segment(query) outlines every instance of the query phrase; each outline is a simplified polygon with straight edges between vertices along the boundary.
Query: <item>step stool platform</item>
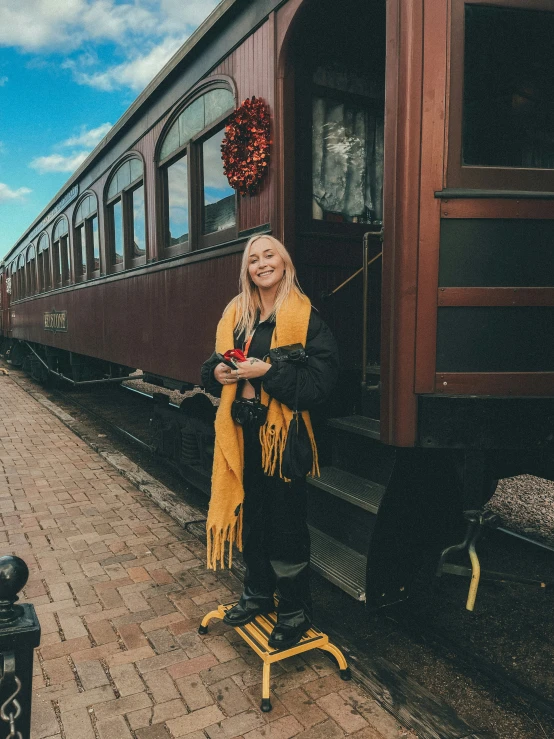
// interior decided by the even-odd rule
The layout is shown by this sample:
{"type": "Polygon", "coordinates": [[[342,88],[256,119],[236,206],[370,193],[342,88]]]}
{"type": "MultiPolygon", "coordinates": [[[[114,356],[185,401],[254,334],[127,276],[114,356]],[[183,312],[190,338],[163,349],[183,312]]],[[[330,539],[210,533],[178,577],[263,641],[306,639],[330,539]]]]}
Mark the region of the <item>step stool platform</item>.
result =
{"type": "MultiPolygon", "coordinates": [[[[277,620],[277,614],[274,612],[267,615],[260,615],[248,624],[233,627],[244,640],[263,661],[263,673],[261,710],[267,712],[272,710],[270,699],[270,672],[271,664],[301,653],[317,648],[331,653],[339,664],[341,680],[350,680],[350,672],[345,658],[341,651],[329,641],[329,636],[313,626],[304,634],[297,644],[287,649],[275,649],[269,646],[268,640],[277,620]]],[[[210,612],[204,617],[199,628],[199,633],[205,635],[208,631],[209,621],[213,618],[223,619],[226,612],[236,605],[236,601],[229,604],[220,605],[217,609],[210,612]]]]}

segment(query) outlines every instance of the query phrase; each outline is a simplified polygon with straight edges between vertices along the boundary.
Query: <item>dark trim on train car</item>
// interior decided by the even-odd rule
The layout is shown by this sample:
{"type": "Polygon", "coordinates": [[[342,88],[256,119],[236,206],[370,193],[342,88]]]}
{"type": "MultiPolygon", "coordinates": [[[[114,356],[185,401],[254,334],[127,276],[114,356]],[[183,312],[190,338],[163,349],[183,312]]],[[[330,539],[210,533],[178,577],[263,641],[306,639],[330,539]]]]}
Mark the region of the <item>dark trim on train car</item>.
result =
{"type": "Polygon", "coordinates": [[[505,306],[554,306],[554,287],[441,287],[438,291],[437,303],[439,307],[446,306],[505,306]]]}
{"type": "MultiPolygon", "coordinates": [[[[538,453],[545,449],[551,448],[554,431],[554,397],[528,397],[522,398],[505,396],[484,398],[454,395],[450,389],[445,396],[423,395],[418,398],[418,442],[420,446],[435,448],[489,449],[506,450],[526,449],[538,453]]],[[[511,474],[522,474],[517,469],[511,474]]]]}
{"type": "Polygon", "coordinates": [[[515,219],[550,220],[554,219],[554,211],[552,200],[544,199],[510,199],[493,198],[489,199],[462,199],[450,201],[446,199],[441,202],[441,219],[449,218],[474,219],[484,218],[489,219],[515,219]]]}
{"type": "MultiPolygon", "coordinates": [[[[554,372],[469,372],[461,373],[436,373],[436,393],[463,395],[527,396],[554,396],[554,372]]],[[[509,423],[514,424],[514,416],[509,423]]]]}

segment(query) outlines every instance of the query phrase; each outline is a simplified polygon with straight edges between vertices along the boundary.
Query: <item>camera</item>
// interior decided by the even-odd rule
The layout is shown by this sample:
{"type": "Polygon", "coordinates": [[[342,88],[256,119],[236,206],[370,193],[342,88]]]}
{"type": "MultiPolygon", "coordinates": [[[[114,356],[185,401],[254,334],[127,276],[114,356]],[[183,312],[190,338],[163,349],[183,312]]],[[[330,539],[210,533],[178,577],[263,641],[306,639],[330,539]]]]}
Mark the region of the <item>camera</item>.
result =
{"type": "Polygon", "coordinates": [[[255,424],[260,427],[266,422],[268,407],[262,404],[255,399],[238,399],[233,402],[231,409],[231,416],[235,423],[242,426],[248,423],[255,424]]]}

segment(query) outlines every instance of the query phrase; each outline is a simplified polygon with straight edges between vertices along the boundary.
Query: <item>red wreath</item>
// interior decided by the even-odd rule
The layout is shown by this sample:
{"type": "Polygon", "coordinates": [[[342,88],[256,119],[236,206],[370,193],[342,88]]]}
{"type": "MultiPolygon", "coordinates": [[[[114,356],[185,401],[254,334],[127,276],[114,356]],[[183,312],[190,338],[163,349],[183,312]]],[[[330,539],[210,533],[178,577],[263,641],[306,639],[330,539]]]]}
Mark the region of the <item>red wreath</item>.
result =
{"type": "Polygon", "coordinates": [[[270,131],[270,120],[268,106],[260,99],[254,96],[245,100],[232,114],[226,127],[226,132],[221,147],[224,171],[231,187],[243,196],[254,193],[258,188],[261,180],[269,165],[270,131]]]}

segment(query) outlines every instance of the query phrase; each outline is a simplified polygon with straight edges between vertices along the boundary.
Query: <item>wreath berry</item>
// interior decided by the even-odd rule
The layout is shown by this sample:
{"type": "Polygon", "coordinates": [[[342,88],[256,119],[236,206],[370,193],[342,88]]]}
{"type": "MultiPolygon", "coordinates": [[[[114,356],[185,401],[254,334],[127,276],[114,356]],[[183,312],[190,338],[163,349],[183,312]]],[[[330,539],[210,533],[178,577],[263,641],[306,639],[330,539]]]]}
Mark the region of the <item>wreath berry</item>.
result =
{"type": "Polygon", "coordinates": [[[245,100],[231,115],[225,130],[225,135],[221,147],[222,157],[224,164],[224,173],[227,177],[230,186],[243,196],[254,193],[259,186],[261,180],[269,165],[270,131],[270,120],[268,106],[260,99],[254,96],[245,100]]]}

